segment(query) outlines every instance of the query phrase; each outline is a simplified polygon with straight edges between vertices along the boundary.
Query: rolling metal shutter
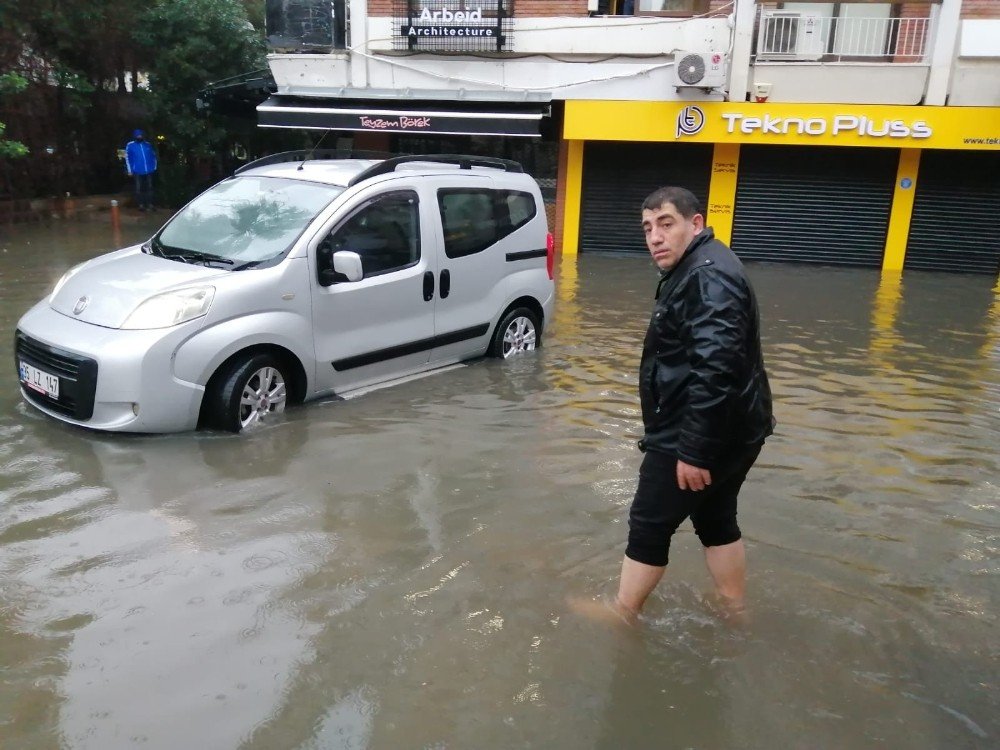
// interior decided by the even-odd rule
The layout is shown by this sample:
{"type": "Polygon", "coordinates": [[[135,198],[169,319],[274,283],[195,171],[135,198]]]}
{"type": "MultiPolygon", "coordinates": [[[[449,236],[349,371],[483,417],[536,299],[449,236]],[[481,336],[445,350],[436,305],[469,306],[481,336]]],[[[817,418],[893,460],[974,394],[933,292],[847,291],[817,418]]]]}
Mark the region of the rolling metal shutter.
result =
{"type": "Polygon", "coordinates": [[[689,188],[703,203],[707,202],[712,163],[712,144],[587,142],[584,151],[580,243],[580,252],[608,251],[647,254],[647,250],[641,226],[641,206],[644,199],[660,186],[675,185],[689,188]]]}
{"type": "Polygon", "coordinates": [[[922,153],[920,163],[904,268],[911,269],[979,273],[995,275],[1000,269],[1000,153],[927,150],[922,153]]]}
{"type": "Polygon", "coordinates": [[[754,260],[868,267],[881,267],[898,161],[898,151],[894,149],[750,145],[741,147],[732,242],[733,249],[743,260],[754,260]]]}

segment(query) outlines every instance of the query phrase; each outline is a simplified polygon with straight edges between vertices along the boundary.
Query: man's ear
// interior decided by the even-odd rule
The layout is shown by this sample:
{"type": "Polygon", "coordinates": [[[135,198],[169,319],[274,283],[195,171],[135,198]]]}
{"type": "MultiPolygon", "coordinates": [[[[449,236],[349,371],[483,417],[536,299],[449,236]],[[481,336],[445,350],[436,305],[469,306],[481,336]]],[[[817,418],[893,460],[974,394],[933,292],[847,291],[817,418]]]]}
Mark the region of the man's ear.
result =
{"type": "Polygon", "coordinates": [[[705,222],[704,217],[701,213],[697,213],[692,217],[692,221],[695,231],[695,235],[699,234],[703,231],[705,227],[705,222]]]}

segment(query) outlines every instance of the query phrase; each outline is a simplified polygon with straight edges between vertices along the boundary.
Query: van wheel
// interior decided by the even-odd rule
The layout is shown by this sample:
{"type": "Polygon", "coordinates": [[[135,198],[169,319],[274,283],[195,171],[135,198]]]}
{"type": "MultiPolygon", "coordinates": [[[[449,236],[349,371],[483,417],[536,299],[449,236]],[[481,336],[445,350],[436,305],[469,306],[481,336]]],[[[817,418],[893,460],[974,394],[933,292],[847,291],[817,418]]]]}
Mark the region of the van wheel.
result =
{"type": "Polygon", "coordinates": [[[494,334],[488,353],[492,357],[506,359],[518,354],[535,349],[540,343],[539,323],[536,314],[527,308],[520,307],[513,310],[503,317],[494,334]]]}
{"type": "Polygon", "coordinates": [[[237,433],[255,428],[270,415],[284,412],[288,396],[287,383],[282,364],[269,354],[257,354],[248,357],[235,360],[219,378],[216,386],[208,396],[207,423],[214,428],[237,433]]]}

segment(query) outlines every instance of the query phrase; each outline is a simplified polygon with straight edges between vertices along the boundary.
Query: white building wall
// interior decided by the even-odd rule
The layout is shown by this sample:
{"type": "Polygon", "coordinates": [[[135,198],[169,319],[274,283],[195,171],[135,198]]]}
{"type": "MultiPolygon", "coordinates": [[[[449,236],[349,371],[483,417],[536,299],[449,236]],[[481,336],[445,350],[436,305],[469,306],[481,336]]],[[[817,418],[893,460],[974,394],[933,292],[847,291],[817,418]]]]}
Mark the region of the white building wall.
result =
{"type": "Polygon", "coordinates": [[[1000,106],[1000,20],[959,20],[960,0],[943,0],[936,17],[925,63],[807,63],[791,61],[755,62],[751,51],[756,5],[748,0],[739,0],[733,16],[692,19],[606,18],[514,18],[513,58],[392,52],[392,19],[366,17],[366,0],[351,0],[351,49],[329,54],[271,54],[268,59],[280,93],[307,96],[384,95],[407,90],[427,98],[512,98],[545,95],[554,99],[657,100],[744,100],[754,83],[771,83],[770,101],[1000,106]],[[732,61],[728,90],[675,89],[674,55],[681,51],[723,53],[732,61]]]}
{"type": "Polygon", "coordinates": [[[367,18],[367,44],[354,35],[350,52],[317,55],[273,54],[267,57],[280,93],[313,96],[331,96],[346,87],[384,89],[442,90],[450,95],[461,90],[510,95],[527,92],[548,92],[556,99],[616,99],[623,100],[722,99],[722,93],[707,94],[698,89],[680,94],[673,87],[673,60],[675,51],[726,51],[730,46],[731,30],[725,18],[674,20],[666,23],[655,19],[609,18],[593,22],[579,18],[545,18],[515,19],[513,51],[522,57],[501,58],[393,52],[391,18],[367,18]]]}
{"type": "Polygon", "coordinates": [[[790,62],[757,62],[753,69],[752,78],[754,84],[766,83],[771,85],[768,100],[774,102],[800,102],[913,105],[920,104],[924,95],[929,69],[928,65],[908,64],[846,63],[790,62]]]}
{"type": "Polygon", "coordinates": [[[1000,19],[983,19],[979,20],[964,20],[961,24],[958,56],[948,95],[948,104],[958,106],[1000,106],[1000,19]]]}
{"type": "MultiPolygon", "coordinates": [[[[507,51],[517,54],[600,55],[670,55],[676,50],[726,50],[730,44],[730,29],[726,18],[667,19],[619,17],[611,16],[591,19],[578,17],[514,19],[513,43],[507,51]]],[[[368,52],[392,50],[392,18],[369,18],[368,23],[368,52]]]]}

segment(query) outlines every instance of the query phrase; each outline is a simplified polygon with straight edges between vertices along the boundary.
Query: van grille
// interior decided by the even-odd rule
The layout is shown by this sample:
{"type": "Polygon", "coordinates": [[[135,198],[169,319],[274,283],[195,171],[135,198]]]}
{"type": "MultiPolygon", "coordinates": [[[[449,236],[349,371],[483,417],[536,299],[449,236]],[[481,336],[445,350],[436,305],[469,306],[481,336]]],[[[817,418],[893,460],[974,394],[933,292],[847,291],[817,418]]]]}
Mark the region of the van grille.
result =
{"type": "Polygon", "coordinates": [[[15,335],[15,370],[18,370],[18,362],[22,361],[59,378],[59,398],[55,399],[47,395],[27,388],[22,389],[27,398],[36,404],[81,421],[90,419],[93,414],[98,368],[96,360],[43,344],[18,330],[15,335]]]}

